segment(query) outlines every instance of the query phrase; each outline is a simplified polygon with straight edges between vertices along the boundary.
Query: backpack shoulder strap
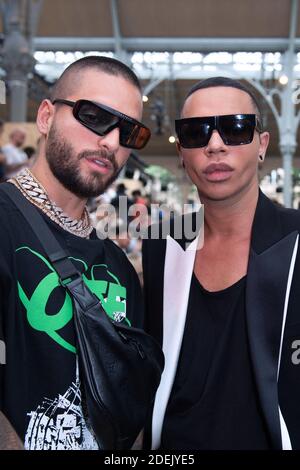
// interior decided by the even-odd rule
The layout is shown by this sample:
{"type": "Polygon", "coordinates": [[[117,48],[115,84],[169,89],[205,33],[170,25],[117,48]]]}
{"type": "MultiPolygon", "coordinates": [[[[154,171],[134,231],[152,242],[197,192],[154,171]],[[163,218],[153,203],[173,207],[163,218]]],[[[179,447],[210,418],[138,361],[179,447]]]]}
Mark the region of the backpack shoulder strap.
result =
{"type": "Polygon", "coordinates": [[[63,284],[75,277],[79,277],[80,273],[68,258],[69,255],[67,250],[63,249],[51,231],[44,219],[35,206],[28,201],[22,194],[20,190],[13,184],[9,183],[1,183],[0,188],[10,199],[21,213],[30,226],[42,245],[48,257],[59,276],[60,280],[63,284]]]}

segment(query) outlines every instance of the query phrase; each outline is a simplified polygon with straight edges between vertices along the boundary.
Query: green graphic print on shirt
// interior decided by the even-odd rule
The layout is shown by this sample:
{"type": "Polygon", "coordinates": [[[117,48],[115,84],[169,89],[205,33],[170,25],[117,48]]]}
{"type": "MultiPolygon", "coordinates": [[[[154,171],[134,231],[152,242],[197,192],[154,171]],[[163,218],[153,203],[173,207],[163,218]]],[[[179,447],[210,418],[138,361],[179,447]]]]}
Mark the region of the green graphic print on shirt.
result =
{"type": "MultiPolygon", "coordinates": [[[[17,249],[16,253],[25,250],[35,257],[42,261],[49,268],[49,273],[40,280],[30,296],[26,293],[21,280],[18,281],[18,291],[20,300],[26,311],[28,322],[33,329],[46,333],[56,342],[64,348],[76,354],[76,348],[62,337],[59,332],[72,319],[73,313],[72,299],[66,290],[63,304],[59,310],[53,314],[47,314],[47,303],[57,288],[63,289],[59,281],[58,275],[48,260],[39,253],[26,246],[17,249]]],[[[69,257],[75,264],[79,263],[84,266],[84,273],[82,276],[85,283],[101,302],[102,306],[109,317],[116,321],[126,321],[129,325],[130,323],[126,316],[126,288],[121,285],[117,277],[109,271],[106,264],[96,264],[89,268],[83,260],[77,258],[69,257]],[[95,271],[97,267],[97,279],[95,279],[95,271]]]]}

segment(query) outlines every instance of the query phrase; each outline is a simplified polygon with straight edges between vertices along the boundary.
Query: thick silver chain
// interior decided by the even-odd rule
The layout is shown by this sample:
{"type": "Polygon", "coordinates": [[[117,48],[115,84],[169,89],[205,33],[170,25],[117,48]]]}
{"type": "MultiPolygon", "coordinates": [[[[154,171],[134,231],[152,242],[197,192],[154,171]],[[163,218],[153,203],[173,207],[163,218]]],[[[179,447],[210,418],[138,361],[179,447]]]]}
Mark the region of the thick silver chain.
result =
{"type": "Polygon", "coordinates": [[[18,173],[15,177],[10,179],[9,182],[15,185],[29,201],[43,211],[49,218],[60,226],[65,230],[73,234],[83,238],[88,238],[93,229],[87,209],[85,207],[82,219],[79,220],[70,218],[69,216],[65,214],[61,208],[56,205],[56,203],[50,200],[45,190],[41,184],[34,176],[28,168],[25,168],[18,173]]]}

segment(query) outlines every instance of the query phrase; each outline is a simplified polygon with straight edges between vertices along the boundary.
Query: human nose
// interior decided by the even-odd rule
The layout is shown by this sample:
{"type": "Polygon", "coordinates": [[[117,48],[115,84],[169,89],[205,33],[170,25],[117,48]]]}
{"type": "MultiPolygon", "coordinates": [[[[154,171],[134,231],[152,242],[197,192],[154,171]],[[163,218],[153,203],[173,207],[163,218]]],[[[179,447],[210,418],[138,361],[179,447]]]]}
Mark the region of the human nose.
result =
{"type": "Polygon", "coordinates": [[[98,141],[98,146],[103,148],[104,147],[110,152],[115,152],[119,149],[120,145],[120,133],[119,128],[115,128],[108,133],[103,136],[99,136],[98,141]]]}
{"type": "Polygon", "coordinates": [[[209,154],[221,152],[225,152],[226,151],[226,147],[218,131],[215,129],[212,133],[211,137],[205,149],[205,151],[209,154]]]}

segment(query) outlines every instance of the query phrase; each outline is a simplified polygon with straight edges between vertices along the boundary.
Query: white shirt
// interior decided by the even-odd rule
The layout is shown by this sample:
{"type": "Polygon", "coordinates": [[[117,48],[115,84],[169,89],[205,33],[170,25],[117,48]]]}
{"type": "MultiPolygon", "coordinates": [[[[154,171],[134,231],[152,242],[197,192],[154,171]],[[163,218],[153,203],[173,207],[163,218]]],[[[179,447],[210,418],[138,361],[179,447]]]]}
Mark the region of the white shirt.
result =
{"type": "MultiPolygon", "coordinates": [[[[27,154],[20,148],[17,147],[10,143],[5,145],[2,148],[2,153],[4,154],[6,161],[6,165],[9,166],[13,165],[26,164],[28,160],[27,154]]],[[[11,177],[15,175],[19,170],[18,171],[10,172],[8,171],[6,175],[7,177],[11,177]]]]}

